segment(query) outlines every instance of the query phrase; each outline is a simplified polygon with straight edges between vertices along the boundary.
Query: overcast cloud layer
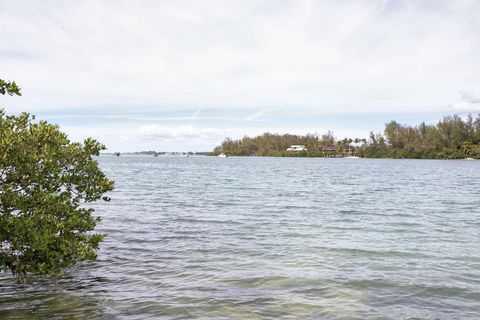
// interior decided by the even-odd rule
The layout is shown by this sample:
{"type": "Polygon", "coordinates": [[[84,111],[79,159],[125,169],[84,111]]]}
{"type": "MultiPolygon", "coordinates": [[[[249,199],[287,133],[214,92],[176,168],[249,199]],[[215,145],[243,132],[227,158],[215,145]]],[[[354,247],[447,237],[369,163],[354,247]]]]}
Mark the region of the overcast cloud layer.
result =
{"type": "Polygon", "coordinates": [[[61,125],[76,140],[88,134],[106,142],[110,149],[130,151],[145,148],[160,150],[193,150],[210,149],[228,135],[235,137],[267,131],[301,133],[332,129],[338,135],[366,135],[370,129],[378,130],[391,118],[413,123],[436,120],[443,114],[475,112],[480,111],[480,1],[157,1],[2,1],[0,5],[0,26],[2,33],[0,44],[0,78],[16,80],[23,89],[24,97],[1,97],[0,103],[10,112],[30,111],[61,125]]]}

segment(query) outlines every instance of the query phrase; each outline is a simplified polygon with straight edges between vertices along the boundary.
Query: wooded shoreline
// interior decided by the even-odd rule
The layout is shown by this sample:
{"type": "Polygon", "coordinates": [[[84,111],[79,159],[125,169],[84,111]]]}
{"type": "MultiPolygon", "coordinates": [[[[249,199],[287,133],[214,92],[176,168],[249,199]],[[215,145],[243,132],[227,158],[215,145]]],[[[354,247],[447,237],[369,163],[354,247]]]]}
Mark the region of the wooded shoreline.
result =
{"type": "Polygon", "coordinates": [[[474,117],[470,114],[464,119],[457,115],[446,116],[436,124],[427,124],[423,122],[416,126],[403,125],[395,121],[387,122],[383,133],[376,133],[370,132],[369,138],[346,138],[338,141],[331,131],[321,135],[315,133],[303,135],[265,133],[255,137],[246,136],[241,139],[235,140],[228,138],[223,141],[221,145],[216,148],[209,154],[215,156],[223,153],[230,156],[261,156],[284,157],[332,157],[355,156],[367,158],[387,158],[400,159],[404,158],[417,159],[463,159],[467,158],[480,159],[480,115],[474,117]],[[301,151],[286,151],[293,145],[300,145],[306,148],[301,151]]]}

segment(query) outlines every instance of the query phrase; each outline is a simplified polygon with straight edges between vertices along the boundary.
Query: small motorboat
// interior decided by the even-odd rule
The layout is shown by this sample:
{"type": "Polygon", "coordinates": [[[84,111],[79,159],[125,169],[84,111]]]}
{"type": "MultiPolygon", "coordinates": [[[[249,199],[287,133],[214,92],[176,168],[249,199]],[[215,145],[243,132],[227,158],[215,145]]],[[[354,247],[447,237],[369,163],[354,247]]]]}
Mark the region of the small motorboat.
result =
{"type": "Polygon", "coordinates": [[[217,157],[223,158],[227,158],[228,156],[223,153],[219,154],[217,157]]]}

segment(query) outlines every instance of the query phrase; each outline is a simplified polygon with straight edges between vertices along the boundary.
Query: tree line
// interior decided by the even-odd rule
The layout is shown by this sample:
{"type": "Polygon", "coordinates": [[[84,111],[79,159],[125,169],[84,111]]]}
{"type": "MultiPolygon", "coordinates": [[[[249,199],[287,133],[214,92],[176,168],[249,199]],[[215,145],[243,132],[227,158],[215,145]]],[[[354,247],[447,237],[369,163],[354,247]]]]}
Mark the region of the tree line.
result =
{"type": "Polygon", "coordinates": [[[392,121],[386,124],[383,133],[370,132],[369,138],[354,138],[336,139],[331,131],[322,135],[316,134],[310,134],[302,135],[265,133],[255,137],[245,137],[236,140],[227,138],[211,152],[211,155],[217,155],[221,153],[234,156],[273,156],[334,157],[349,155],[371,158],[406,158],[429,159],[447,159],[480,158],[480,114],[474,118],[470,113],[464,120],[459,115],[445,116],[437,124],[427,124],[423,122],[415,126],[401,124],[396,121],[392,121]],[[306,150],[295,152],[286,150],[292,145],[304,145],[306,150]]]}

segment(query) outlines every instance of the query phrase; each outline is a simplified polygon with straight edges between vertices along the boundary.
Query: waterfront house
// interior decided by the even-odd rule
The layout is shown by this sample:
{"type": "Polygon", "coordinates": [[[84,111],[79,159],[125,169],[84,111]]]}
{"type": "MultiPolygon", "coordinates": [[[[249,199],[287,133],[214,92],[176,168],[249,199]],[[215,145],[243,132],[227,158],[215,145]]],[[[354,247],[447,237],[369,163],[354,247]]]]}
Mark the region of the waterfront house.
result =
{"type": "Polygon", "coordinates": [[[345,151],[345,156],[346,156],[350,157],[357,156],[357,148],[355,147],[356,146],[348,145],[345,151]]]}

